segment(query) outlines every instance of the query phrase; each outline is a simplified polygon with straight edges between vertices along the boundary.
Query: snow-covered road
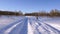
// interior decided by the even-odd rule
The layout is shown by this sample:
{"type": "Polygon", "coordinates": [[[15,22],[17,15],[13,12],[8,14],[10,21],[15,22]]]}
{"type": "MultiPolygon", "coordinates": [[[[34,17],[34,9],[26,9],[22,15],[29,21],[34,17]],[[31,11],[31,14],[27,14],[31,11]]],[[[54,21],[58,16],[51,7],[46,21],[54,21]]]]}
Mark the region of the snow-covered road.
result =
{"type": "Polygon", "coordinates": [[[60,34],[60,30],[59,30],[55,28],[49,24],[48,24],[36,19],[36,17],[25,17],[17,21],[6,26],[0,29],[0,34],[60,34]]]}

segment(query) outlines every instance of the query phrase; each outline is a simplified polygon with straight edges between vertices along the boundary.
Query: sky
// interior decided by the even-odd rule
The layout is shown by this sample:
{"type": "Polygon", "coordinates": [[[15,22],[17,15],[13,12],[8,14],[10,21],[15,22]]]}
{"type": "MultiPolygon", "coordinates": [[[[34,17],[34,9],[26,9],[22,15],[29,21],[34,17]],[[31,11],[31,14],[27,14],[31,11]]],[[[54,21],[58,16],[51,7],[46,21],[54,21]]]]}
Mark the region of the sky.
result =
{"type": "Polygon", "coordinates": [[[19,10],[23,12],[24,13],[25,13],[38,12],[43,10],[44,11],[48,12],[52,9],[56,9],[60,10],[60,0],[0,0],[0,10],[4,10],[15,11],[19,11],[19,10]]]}

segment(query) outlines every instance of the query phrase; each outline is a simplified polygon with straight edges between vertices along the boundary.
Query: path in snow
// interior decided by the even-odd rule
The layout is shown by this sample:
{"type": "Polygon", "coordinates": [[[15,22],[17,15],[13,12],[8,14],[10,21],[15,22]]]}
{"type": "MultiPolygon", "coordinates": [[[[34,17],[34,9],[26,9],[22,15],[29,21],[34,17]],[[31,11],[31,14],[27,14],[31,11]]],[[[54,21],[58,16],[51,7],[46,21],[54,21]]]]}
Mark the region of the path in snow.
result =
{"type": "Polygon", "coordinates": [[[9,25],[8,25],[5,27],[1,29],[0,30],[0,34],[60,34],[60,31],[56,29],[48,24],[41,22],[43,21],[38,20],[34,17],[35,18],[29,17],[30,18],[26,17],[24,18],[19,20],[9,25]]]}

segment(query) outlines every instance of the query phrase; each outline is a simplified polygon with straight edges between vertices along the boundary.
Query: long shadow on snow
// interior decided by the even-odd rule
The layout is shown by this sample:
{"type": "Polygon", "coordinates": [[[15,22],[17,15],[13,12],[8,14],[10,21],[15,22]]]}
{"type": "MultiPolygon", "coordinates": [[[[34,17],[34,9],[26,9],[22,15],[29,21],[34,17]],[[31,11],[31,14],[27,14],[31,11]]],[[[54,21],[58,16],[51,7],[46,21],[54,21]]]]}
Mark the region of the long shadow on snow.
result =
{"type": "MultiPolygon", "coordinates": [[[[40,23],[40,22],[43,22],[47,28],[50,27],[51,29],[54,30],[55,33],[57,32],[59,34],[60,33],[60,31],[49,25],[44,23],[44,22],[36,19],[35,21],[39,24],[39,26],[44,25],[40,23]],[[40,21],[40,22],[37,21],[40,21]],[[47,27],[47,26],[49,26],[47,27]],[[47,26],[46,26],[47,25],[47,26]]],[[[45,27],[44,26],[41,27],[48,32],[48,34],[50,34],[50,33],[48,29],[45,29],[45,27]]],[[[32,22],[33,20],[30,21],[31,26],[32,25],[32,22]]],[[[36,29],[39,33],[40,34],[39,30],[37,29],[38,27],[36,29]]]]}
{"type": "MultiPolygon", "coordinates": [[[[37,23],[37,19],[31,19],[30,17],[29,22],[31,25],[31,26],[36,23],[37,23]],[[33,24],[33,22],[34,22],[34,23],[33,24]]],[[[39,26],[36,26],[34,32],[32,33],[37,34],[41,34],[41,32],[39,32],[38,27],[39,26]]],[[[41,25],[40,22],[39,25],[41,25]]],[[[34,26],[33,25],[33,27],[34,27],[34,26]]]]}
{"type": "MultiPolygon", "coordinates": [[[[60,32],[59,30],[57,30],[57,29],[45,23],[42,21],[39,20],[40,22],[43,22],[45,24],[46,28],[50,27],[52,31],[54,31],[56,33],[57,32],[59,34],[60,32]],[[49,26],[47,27],[47,26],[49,26]]],[[[44,26],[42,26],[43,28],[47,31],[49,30],[44,28],[44,26]]],[[[42,25],[43,25],[43,24],[42,25]]]]}
{"type": "Polygon", "coordinates": [[[46,25],[50,27],[54,30],[58,32],[58,34],[60,34],[60,31],[57,29],[45,23],[46,25]]]}

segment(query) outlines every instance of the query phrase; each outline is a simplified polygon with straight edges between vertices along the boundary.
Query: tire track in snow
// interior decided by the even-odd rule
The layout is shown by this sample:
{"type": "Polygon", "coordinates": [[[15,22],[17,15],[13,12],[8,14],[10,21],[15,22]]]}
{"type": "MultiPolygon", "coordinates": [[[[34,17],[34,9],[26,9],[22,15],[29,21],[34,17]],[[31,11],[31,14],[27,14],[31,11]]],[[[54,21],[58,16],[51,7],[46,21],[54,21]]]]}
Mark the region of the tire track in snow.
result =
{"type": "Polygon", "coordinates": [[[32,30],[33,28],[35,33],[33,34],[37,33],[36,32],[39,34],[60,34],[60,31],[59,31],[48,24],[45,24],[45,23],[41,21],[35,20],[30,19],[30,24],[32,25],[31,28],[32,26],[32,30]]]}
{"type": "Polygon", "coordinates": [[[9,25],[0,30],[0,34],[60,34],[60,31],[59,31],[48,24],[47,24],[42,21],[40,21],[34,18],[32,19],[33,18],[28,18],[26,17],[22,19],[9,25]]]}
{"type": "Polygon", "coordinates": [[[22,23],[16,26],[9,34],[27,34],[27,20],[29,19],[25,18],[22,23]]]}
{"type": "Polygon", "coordinates": [[[38,27],[38,23],[35,22],[35,19],[31,19],[30,17],[29,21],[33,34],[41,34],[37,28],[38,27]]]}
{"type": "Polygon", "coordinates": [[[33,30],[29,20],[28,21],[28,33],[26,34],[33,34],[33,30]]]}
{"type": "Polygon", "coordinates": [[[19,24],[23,22],[22,21],[26,18],[22,18],[24,19],[21,19],[9,25],[8,25],[0,30],[0,34],[6,34],[4,33],[8,34],[9,32],[19,24]],[[10,31],[8,31],[9,29],[10,31]],[[7,32],[8,33],[6,33],[6,32],[7,32]]]}
{"type": "Polygon", "coordinates": [[[4,34],[9,34],[11,31],[13,29],[18,25],[21,23],[18,23],[14,25],[5,31],[4,34]]]}
{"type": "Polygon", "coordinates": [[[60,31],[53,27],[48,24],[47,24],[42,21],[38,21],[42,23],[42,28],[43,26],[45,30],[46,29],[48,32],[49,30],[49,34],[60,34],[60,31]]]}

